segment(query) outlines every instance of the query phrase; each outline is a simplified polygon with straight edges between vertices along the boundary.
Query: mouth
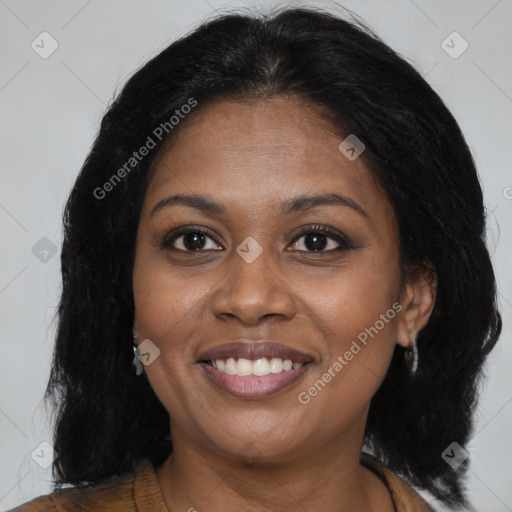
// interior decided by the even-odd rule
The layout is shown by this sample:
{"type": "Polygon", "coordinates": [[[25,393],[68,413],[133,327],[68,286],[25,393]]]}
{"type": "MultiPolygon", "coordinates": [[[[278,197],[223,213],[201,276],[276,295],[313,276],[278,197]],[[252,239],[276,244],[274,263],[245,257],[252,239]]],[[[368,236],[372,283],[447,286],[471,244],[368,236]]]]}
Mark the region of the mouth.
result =
{"type": "Polygon", "coordinates": [[[288,388],[298,381],[309,369],[313,363],[313,357],[286,346],[272,342],[252,342],[246,343],[233,343],[214,348],[202,353],[198,361],[208,379],[225,391],[237,397],[246,398],[264,398],[278,393],[288,388]]]}

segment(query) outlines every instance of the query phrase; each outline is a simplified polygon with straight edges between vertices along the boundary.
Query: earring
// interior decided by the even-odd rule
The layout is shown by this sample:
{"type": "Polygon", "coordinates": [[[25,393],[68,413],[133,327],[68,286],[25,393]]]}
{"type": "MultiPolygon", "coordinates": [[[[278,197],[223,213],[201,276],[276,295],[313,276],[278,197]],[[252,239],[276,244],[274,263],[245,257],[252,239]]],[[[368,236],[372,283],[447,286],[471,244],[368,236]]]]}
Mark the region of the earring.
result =
{"type": "Polygon", "coordinates": [[[413,378],[415,377],[418,365],[418,361],[419,357],[418,355],[417,340],[417,334],[412,337],[411,338],[409,346],[405,353],[405,358],[410,376],[413,378]]]}
{"type": "Polygon", "coordinates": [[[134,358],[132,362],[132,364],[135,368],[136,375],[138,376],[142,375],[143,371],[143,364],[140,358],[139,349],[138,345],[137,344],[137,338],[133,337],[133,346],[134,358]]]}

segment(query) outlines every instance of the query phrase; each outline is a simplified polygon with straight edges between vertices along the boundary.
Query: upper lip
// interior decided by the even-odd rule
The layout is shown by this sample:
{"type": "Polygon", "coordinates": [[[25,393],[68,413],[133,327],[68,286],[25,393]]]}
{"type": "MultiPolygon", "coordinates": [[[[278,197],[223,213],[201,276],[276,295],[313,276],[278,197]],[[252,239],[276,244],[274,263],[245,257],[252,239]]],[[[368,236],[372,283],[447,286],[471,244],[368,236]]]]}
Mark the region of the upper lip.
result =
{"type": "Polygon", "coordinates": [[[303,363],[310,362],[314,359],[309,355],[280,343],[270,340],[239,340],[207,349],[201,352],[198,357],[199,361],[203,361],[228,358],[243,358],[253,360],[266,357],[269,358],[280,358],[284,360],[288,359],[293,361],[303,363]]]}

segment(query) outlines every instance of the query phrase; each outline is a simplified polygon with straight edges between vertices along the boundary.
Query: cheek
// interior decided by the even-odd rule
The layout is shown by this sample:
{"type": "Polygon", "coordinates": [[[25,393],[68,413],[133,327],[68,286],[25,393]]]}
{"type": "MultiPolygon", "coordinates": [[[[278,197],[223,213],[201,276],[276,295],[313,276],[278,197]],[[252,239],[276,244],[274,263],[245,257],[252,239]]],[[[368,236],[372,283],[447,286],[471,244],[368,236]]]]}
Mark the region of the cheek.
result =
{"type": "Polygon", "coordinates": [[[149,339],[158,349],[159,353],[152,363],[143,368],[151,386],[159,400],[171,416],[186,424],[190,420],[184,412],[183,404],[187,403],[194,366],[191,345],[191,340],[200,320],[198,313],[198,308],[193,306],[201,299],[201,295],[180,284],[161,264],[141,257],[135,262],[133,278],[133,289],[135,304],[135,325],[141,340],[149,339]]]}
{"type": "Polygon", "coordinates": [[[172,347],[177,347],[181,340],[187,340],[186,333],[191,329],[200,325],[201,319],[200,311],[203,303],[206,299],[209,285],[206,279],[186,279],[171,268],[164,259],[147,256],[142,251],[135,263],[133,277],[133,289],[135,305],[135,319],[140,335],[152,339],[165,345],[166,350],[172,347]]]}
{"type": "Polygon", "coordinates": [[[332,312],[330,318],[324,318],[331,332],[328,339],[328,347],[318,371],[299,390],[298,400],[309,413],[308,418],[322,418],[322,430],[326,436],[333,435],[348,427],[354,419],[362,415],[380,386],[387,372],[395,345],[396,313],[388,301],[371,299],[375,303],[365,307],[354,297],[355,305],[350,306],[344,301],[337,303],[341,307],[336,314],[332,312]],[[384,315],[385,320],[381,319],[380,314],[384,315]]]}
{"type": "Polygon", "coordinates": [[[363,332],[378,322],[377,328],[385,338],[391,336],[395,321],[396,313],[394,309],[386,316],[384,325],[380,320],[382,315],[391,308],[399,293],[399,274],[396,269],[397,263],[388,259],[380,259],[368,257],[355,262],[346,268],[341,270],[334,276],[329,276],[321,280],[312,281],[302,280],[301,296],[305,298],[306,309],[310,309],[310,315],[318,318],[319,324],[325,327],[326,333],[331,341],[330,346],[342,350],[346,343],[357,337],[359,333],[363,332]]]}
{"type": "Polygon", "coordinates": [[[397,271],[393,271],[395,263],[374,261],[370,264],[348,270],[339,274],[336,280],[325,280],[322,286],[313,293],[309,292],[308,299],[309,314],[316,318],[318,330],[322,332],[327,342],[324,347],[320,380],[326,385],[311,383],[316,389],[305,390],[310,396],[314,394],[319,407],[340,407],[347,411],[351,409],[354,414],[370,401],[385,376],[396,344],[397,313],[402,307],[394,300],[398,295],[399,284],[397,271]]]}

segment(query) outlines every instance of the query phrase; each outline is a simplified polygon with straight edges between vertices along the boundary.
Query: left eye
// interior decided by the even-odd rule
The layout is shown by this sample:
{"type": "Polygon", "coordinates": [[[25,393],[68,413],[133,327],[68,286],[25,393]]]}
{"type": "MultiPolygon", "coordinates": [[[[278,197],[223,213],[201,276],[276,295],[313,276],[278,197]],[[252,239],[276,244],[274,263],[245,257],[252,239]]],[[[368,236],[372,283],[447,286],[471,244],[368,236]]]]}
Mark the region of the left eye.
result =
{"type": "Polygon", "coordinates": [[[311,229],[298,236],[292,245],[296,249],[305,252],[327,252],[348,249],[351,247],[350,241],[346,238],[338,234],[326,229],[311,229]],[[303,239],[302,246],[307,248],[305,250],[295,247],[302,245],[297,241],[303,239]]]}

